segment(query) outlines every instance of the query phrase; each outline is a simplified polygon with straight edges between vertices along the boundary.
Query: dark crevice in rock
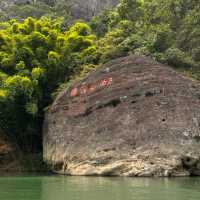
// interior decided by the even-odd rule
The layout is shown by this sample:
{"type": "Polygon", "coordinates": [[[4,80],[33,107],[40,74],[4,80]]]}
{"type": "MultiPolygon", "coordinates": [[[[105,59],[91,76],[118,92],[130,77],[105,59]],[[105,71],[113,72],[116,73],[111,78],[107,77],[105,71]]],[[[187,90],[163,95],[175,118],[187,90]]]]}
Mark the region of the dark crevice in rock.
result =
{"type": "MultiPolygon", "coordinates": [[[[131,96],[122,96],[118,98],[113,99],[107,102],[102,102],[98,101],[96,102],[96,106],[94,106],[94,105],[86,109],[85,112],[78,115],[76,116],[78,117],[87,116],[94,112],[95,110],[99,110],[104,108],[109,107],[115,108],[116,107],[120,104],[128,100],[128,98],[133,97],[138,97],[143,95],[140,94],[135,94],[131,96]]],[[[137,100],[134,100],[130,102],[133,104],[137,103],[137,100]]],[[[87,103],[82,101],[81,103],[87,103]]],[[[69,109],[71,108],[69,107],[68,107],[69,109]]],[[[67,107],[66,108],[67,110],[67,107]]]]}
{"type": "Polygon", "coordinates": [[[55,171],[61,171],[63,167],[63,162],[59,162],[55,164],[53,168],[54,168],[55,171]]]}
{"type": "Polygon", "coordinates": [[[130,102],[133,104],[138,103],[136,102],[138,101],[134,100],[130,102]]]}
{"type": "Polygon", "coordinates": [[[97,109],[101,109],[107,107],[116,107],[121,103],[120,99],[114,99],[105,104],[98,106],[97,109]]]}
{"type": "Polygon", "coordinates": [[[195,141],[200,142],[200,136],[194,136],[195,141]]]}
{"type": "MultiPolygon", "coordinates": [[[[121,100],[119,99],[114,99],[112,100],[107,103],[99,105],[96,109],[96,110],[101,109],[107,107],[113,107],[114,108],[118,106],[121,102],[121,100]]],[[[87,108],[85,112],[80,115],[76,116],[78,117],[82,117],[89,116],[94,110],[93,111],[92,107],[88,107],[90,108],[87,108]]]]}
{"type": "Polygon", "coordinates": [[[109,148],[103,149],[104,152],[115,151],[116,149],[116,147],[112,147],[114,148],[109,148]]]}
{"type": "Polygon", "coordinates": [[[86,116],[90,115],[92,112],[92,107],[87,108],[86,110],[81,116],[85,117],[86,116]]]}
{"type": "Polygon", "coordinates": [[[150,97],[154,96],[154,93],[150,91],[146,92],[145,95],[146,97],[150,97]]]}
{"type": "Polygon", "coordinates": [[[182,162],[183,168],[187,170],[190,174],[190,176],[196,176],[198,175],[199,177],[200,173],[200,170],[198,166],[199,160],[199,158],[196,158],[188,156],[184,156],[182,159],[182,162]]]}

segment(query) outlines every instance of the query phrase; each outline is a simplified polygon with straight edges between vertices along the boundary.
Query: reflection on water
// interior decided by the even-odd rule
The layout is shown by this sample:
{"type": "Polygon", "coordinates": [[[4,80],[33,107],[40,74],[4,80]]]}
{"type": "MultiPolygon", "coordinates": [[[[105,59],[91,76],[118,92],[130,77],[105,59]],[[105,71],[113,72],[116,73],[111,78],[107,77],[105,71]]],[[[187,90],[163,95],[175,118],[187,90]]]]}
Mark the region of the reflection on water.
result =
{"type": "Polygon", "coordinates": [[[74,200],[196,200],[200,199],[200,178],[174,178],[170,179],[164,178],[156,178],[152,179],[148,178],[115,178],[87,177],[76,177],[54,176],[45,176],[31,177],[25,176],[27,177],[0,177],[0,200],[67,200],[65,199],[74,200]]]}

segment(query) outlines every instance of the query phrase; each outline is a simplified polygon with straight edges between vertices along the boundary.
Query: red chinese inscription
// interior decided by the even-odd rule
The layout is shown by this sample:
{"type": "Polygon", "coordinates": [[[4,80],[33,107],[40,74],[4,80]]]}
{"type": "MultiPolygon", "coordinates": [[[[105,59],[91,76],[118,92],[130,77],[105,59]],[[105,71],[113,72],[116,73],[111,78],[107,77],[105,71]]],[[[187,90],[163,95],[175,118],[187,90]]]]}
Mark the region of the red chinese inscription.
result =
{"type": "Polygon", "coordinates": [[[78,94],[78,89],[77,88],[73,88],[71,91],[70,96],[73,97],[77,96],[78,94]]]}
{"type": "Polygon", "coordinates": [[[80,92],[81,95],[86,95],[87,93],[91,93],[93,92],[100,87],[100,88],[105,87],[106,87],[112,84],[113,80],[113,78],[111,77],[104,79],[99,82],[101,83],[94,85],[96,84],[88,85],[84,85],[79,88],[81,89],[79,89],[76,87],[71,90],[70,96],[73,97],[77,96],[80,92]]]}

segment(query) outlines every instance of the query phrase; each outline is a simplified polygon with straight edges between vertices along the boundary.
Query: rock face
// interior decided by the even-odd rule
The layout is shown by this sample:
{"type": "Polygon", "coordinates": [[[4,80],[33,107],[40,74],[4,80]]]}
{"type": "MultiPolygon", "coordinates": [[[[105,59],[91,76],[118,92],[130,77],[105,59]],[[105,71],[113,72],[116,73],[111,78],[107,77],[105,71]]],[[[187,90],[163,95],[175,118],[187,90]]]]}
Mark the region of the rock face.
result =
{"type": "Polygon", "coordinates": [[[200,83],[182,76],[169,67],[158,63],[147,57],[129,56],[130,57],[120,58],[107,63],[96,71],[91,73],[83,80],[75,84],[70,88],[62,92],[55,101],[47,113],[44,128],[44,159],[55,172],[72,175],[94,175],[127,176],[177,176],[200,175],[200,83]]]}
{"type": "Polygon", "coordinates": [[[87,20],[96,15],[101,11],[106,8],[109,8],[114,6],[117,4],[118,0],[67,0],[71,8],[71,11],[74,18],[78,18],[85,19],[87,20]]]}

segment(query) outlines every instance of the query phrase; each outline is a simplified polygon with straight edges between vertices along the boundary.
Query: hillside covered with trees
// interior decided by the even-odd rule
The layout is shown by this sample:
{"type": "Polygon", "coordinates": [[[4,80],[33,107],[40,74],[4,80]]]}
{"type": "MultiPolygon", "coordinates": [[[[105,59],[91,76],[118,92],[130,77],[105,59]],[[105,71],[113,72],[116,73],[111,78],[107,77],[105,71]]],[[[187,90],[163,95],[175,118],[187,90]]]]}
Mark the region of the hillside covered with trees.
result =
{"type": "Polygon", "coordinates": [[[82,21],[75,21],[68,11],[67,4],[45,4],[41,2],[34,5],[16,5],[6,13],[6,9],[1,11],[0,36],[0,125],[3,130],[10,135],[14,135],[17,139],[18,143],[24,151],[41,150],[42,138],[42,128],[45,109],[51,104],[55,95],[52,95],[61,87],[66,87],[75,79],[82,77],[91,70],[112,59],[132,54],[147,55],[162,63],[168,64],[188,75],[200,80],[200,4],[199,0],[121,0],[115,8],[106,10],[86,23],[82,21]]]}

